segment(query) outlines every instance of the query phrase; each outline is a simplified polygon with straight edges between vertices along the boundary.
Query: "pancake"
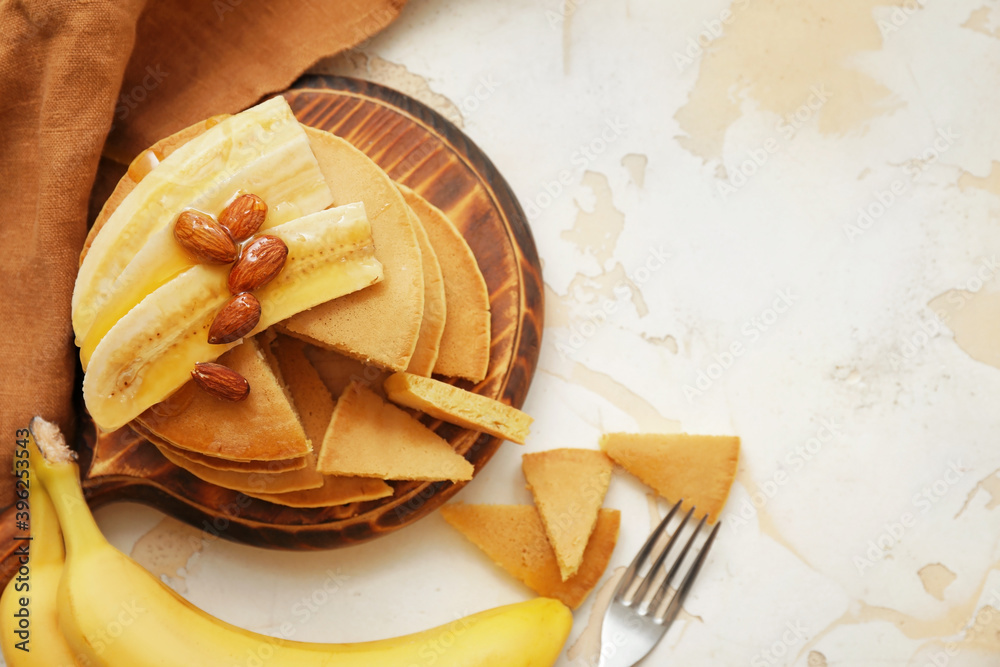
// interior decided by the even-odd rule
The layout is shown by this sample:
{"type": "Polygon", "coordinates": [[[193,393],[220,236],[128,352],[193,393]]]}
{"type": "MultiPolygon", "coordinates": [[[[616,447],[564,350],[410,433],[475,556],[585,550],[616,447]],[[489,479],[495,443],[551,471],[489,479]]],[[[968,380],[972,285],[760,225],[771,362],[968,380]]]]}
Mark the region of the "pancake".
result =
{"type": "Polygon", "coordinates": [[[319,453],[319,470],[327,474],[361,475],[384,479],[434,481],[444,480],[463,481],[472,479],[474,468],[465,458],[455,452],[450,444],[404,411],[383,401],[376,394],[359,383],[353,381],[339,399],[319,453]]]}
{"type": "Polygon", "coordinates": [[[374,366],[367,365],[360,361],[330,350],[323,349],[303,341],[303,351],[306,357],[317,372],[324,385],[333,397],[339,397],[353,381],[359,382],[383,398],[385,397],[382,385],[389,372],[374,366]]]}
{"type": "Polygon", "coordinates": [[[712,436],[683,434],[629,433],[609,433],[601,437],[600,446],[613,460],[653,489],[656,493],[672,503],[684,499],[684,510],[695,506],[698,517],[707,513],[709,523],[715,522],[724,506],[737,471],[740,443],[740,438],[733,436],[712,436]]]}
{"type": "MultiPolygon", "coordinates": [[[[394,277],[391,286],[383,286],[376,292],[329,309],[326,303],[312,310],[295,334],[390,369],[406,369],[416,345],[423,317],[423,266],[412,215],[392,181],[373,162],[346,142],[326,132],[305,128],[314,150],[338,202],[364,201],[371,218],[377,256],[393,265],[385,273],[394,277]]],[[[177,406],[187,404],[193,387],[186,385],[173,396],[146,411],[138,420],[164,441],[192,453],[213,457],[199,462],[210,467],[218,457],[249,463],[253,459],[266,461],[304,456],[309,450],[304,435],[295,434],[298,445],[290,441],[288,416],[295,409],[276,406],[270,415],[263,405],[254,410],[253,425],[227,431],[224,444],[216,441],[205,405],[171,425],[177,406]],[[252,437],[256,442],[243,442],[252,437]]],[[[136,186],[140,171],[137,167],[122,177],[100,212],[86,239],[83,254],[115,208],[136,186]]],[[[155,143],[149,150],[163,158],[216,123],[219,116],[193,125],[155,143]]],[[[251,397],[239,404],[245,409],[260,389],[254,379],[244,374],[252,386],[251,397]]],[[[217,400],[214,407],[230,413],[235,412],[217,400]]],[[[265,377],[263,384],[273,388],[275,381],[265,377]]]]}
{"type": "Polygon", "coordinates": [[[554,550],[562,580],[566,581],[577,572],[583,560],[585,550],[593,531],[610,482],[613,466],[611,459],[601,451],[580,449],[555,449],[541,452],[525,454],[522,459],[522,467],[526,481],[533,495],[548,538],[554,550]]]}
{"type": "Polygon", "coordinates": [[[253,472],[222,471],[207,467],[175,454],[173,450],[153,434],[139,427],[138,431],[159,449],[160,453],[170,462],[206,482],[247,494],[282,493],[320,487],[323,483],[323,478],[316,470],[307,467],[291,471],[273,473],[253,472]]]}
{"type": "Polygon", "coordinates": [[[283,327],[294,335],[373,365],[394,370],[406,370],[417,344],[424,310],[423,269],[419,246],[407,205],[391,180],[376,164],[346,141],[327,132],[306,127],[314,153],[334,195],[334,205],[363,201],[370,221],[376,257],[384,267],[383,281],[363,290],[335,299],[289,318],[283,327]]]}
{"type": "Polygon", "coordinates": [[[476,394],[435,379],[422,377],[407,373],[395,373],[384,380],[383,387],[390,400],[396,403],[422,412],[452,424],[483,432],[521,444],[525,442],[533,419],[524,412],[488,397],[476,394]]]}
{"type": "Polygon", "coordinates": [[[201,389],[191,380],[166,400],[146,410],[136,420],[157,437],[179,448],[210,456],[240,461],[266,461],[302,457],[313,450],[281,382],[268,362],[256,338],[252,338],[223,354],[218,361],[246,378],[251,388],[249,396],[241,402],[231,402],[216,398],[201,389]]]}
{"type": "Polygon", "coordinates": [[[159,438],[163,447],[169,448],[176,455],[198,464],[221,471],[254,472],[284,472],[304,468],[309,462],[308,456],[268,461],[235,461],[206,455],[179,448],[159,438]]]}
{"type": "Polygon", "coordinates": [[[441,508],[443,518],[490,557],[495,563],[542,596],[558,599],[573,609],[578,608],[594,588],[606,569],[617,541],[620,522],[619,510],[601,509],[592,535],[584,553],[583,560],[577,574],[565,581],[562,580],[553,549],[549,543],[540,517],[536,508],[529,505],[468,505],[459,503],[446,505],[441,508]]]}
{"type": "MultiPolygon", "coordinates": [[[[272,348],[289,391],[301,417],[307,435],[313,442],[321,443],[335,407],[334,400],[303,353],[304,342],[280,335],[275,341],[272,348]]],[[[279,494],[262,494],[247,492],[249,496],[286,506],[304,508],[323,507],[376,499],[391,496],[394,490],[382,480],[363,477],[324,475],[322,486],[318,488],[279,494]]],[[[314,452],[308,456],[310,468],[315,469],[317,458],[314,452]]]]}
{"type": "Polygon", "coordinates": [[[458,377],[478,382],[486,377],[489,364],[491,335],[489,293],[475,257],[461,233],[443,212],[405,186],[399,185],[407,204],[414,210],[424,227],[441,267],[444,281],[447,307],[445,324],[433,373],[452,377],[458,377]]]}
{"type": "Polygon", "coordinates": [[[435,366],[446,321],[447,305],[442,270],[422,223],[417,215],[411,210],[413,225],[420,248],[424,275],[424,310],[417,344],[406,371],[417,375],[430,376],[435,366]]]}

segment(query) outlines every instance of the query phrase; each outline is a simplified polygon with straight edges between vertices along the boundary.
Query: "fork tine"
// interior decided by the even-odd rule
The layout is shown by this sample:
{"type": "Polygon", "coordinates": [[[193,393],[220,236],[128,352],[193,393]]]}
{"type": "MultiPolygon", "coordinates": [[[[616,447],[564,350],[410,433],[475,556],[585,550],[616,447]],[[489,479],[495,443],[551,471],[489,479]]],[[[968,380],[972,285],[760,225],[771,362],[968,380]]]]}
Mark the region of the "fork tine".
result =
{"type": "MultiPolygon", "coordinates": [[[[639,613],[645,614],[649,607],[649,601],[646,596],[658,575],[668,554],[673,551],[681,533],[684,529],[696,509],[691,507],[659,553],[633,596],[633,601],[640,601],[639,613]]],[[[683,559],[690,545],[689,541],[680,554],[678,562],[683,559]]],[[[676,562],[668,573],[666,581],[670,579],[677,566],[676,562]]]]}
{"type": "MultiPolygon", "coordinates": [[[[707,519],[707,514],[701,518],[701,519],[688,538],[679,554],[675,557],[669,569],[653,594],[640,609],[645,613],[650,609],[657,610],[671,583],[675,578],[681,566],[685,560],[694,543],[701,533],[707,519]]],[[[677,539],[683,524],[674,535],[672,539],[677,539]]]]}
{"type": "Polygon", "coordinates": [[[625,600],[626,594],[636,579],[637,573],[645,563],[652,549],[659,540],[671,520],[682,505],[684,499],[681,499],[670,509],[666,516],[651,534],[622,577],[614,597],[628,607],[631,603],[631,598],[627,603],[625,600]]]}
{"type": "MultiPolygon", "coordinates": [[[[654,618],[658,623],[668,624],[672,622],[706,559],[721,526],[719,521],[713,528],[709,536],[702,546],[698,555],[681,582],[674,595],[662,611],[654,607],[657,611],[654,618]]],[[[661,590],[661,595],[666,592],[666,584],[661,590]]]]}

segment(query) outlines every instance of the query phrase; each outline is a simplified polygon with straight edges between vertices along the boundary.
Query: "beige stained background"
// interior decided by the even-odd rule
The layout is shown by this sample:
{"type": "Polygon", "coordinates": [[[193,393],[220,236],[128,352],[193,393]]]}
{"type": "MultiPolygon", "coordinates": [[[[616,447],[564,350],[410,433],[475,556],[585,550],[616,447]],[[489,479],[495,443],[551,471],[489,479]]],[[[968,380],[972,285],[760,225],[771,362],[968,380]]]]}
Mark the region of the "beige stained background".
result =
{"type": "MultiPolygon", "coordinates": [[[[565,446],[596,447],[599,433],[614,430],[678,430],[741,435],[744,453],[718,542],[681,618],[648,664],[723,665],[944,665],[978,667],[1000,664],[1000,345],[1000,124],[1000,5],[982,0],[695,1],[517,0],[510,2],[411,0],[396,23],[359,49],[318,64],[313,71],[360,76],[409,93],[455,121],[496,162],[528,212],[545,269],[546,329],[540,366],[525,408],[537,419],[526,448],[507,445],[459,498],[469,502],[531,503],[520,472],[521,453],[565,446]]],[[[297,640],[358,641],[414,631],[529,595],[433,514],[412,528],[349,550],[314,553],[270,552],[218,541],[143,506],[115,505],[97,513],[112,540],[198,605],[235,624],[273,634],[286,622],[297,640]]],[[[600,588],[579,611],[563,665],[593,665],[598,614],[619,574],[664,508],[636,480],[617,473],[605,505],[624,511],[620,543],[600,588]]]]}

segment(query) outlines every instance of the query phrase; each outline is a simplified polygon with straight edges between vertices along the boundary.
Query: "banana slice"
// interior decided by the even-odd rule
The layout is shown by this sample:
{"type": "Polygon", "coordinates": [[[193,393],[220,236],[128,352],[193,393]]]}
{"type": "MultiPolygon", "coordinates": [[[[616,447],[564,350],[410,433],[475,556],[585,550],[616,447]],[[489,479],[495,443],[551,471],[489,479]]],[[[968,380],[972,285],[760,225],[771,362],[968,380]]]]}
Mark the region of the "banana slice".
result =
{"type": "MultiPolygon", "coordinates": [[[[228,266],[195,265],[151,293],[119,320],[95,347],[83,383],[85,404],[97,425],[106,430],[117,429],[171,394],[187,381],[196,362],[212,361],[241,341],[220,345],[209,344],[207,332],[220,307],[231,297],[227,284],[228,266]]],[[[286,264],[276,278],[255,293],[261,305],[261,320],[248,337],[303,310],[379,282],[383,276],[382,266],[375,257],[370,225],[362,202],[314,213],[269,229],[268,234],[281,238],[289,248],[286,264]]]]}
{"type": "MultiPolygon", "coordinates": [[[[124,315],[147,295],[197,263],[181,251],[172,235],[172,222],[183,209],[194,208],[214,215],[219,213],[236,193],[242,190],[260,195],[272,210],[293,210],[300,216],[324,209],[334,200],[305,134],[285,100],[279,96],[222,121],[175,150],[141,180],[107,220],[83,258],[72,299],[73,326],[85,368],[99,342],[124,315]]],[[[276,224],[281,216],[275,216],[270,223],[276,224]]]]}

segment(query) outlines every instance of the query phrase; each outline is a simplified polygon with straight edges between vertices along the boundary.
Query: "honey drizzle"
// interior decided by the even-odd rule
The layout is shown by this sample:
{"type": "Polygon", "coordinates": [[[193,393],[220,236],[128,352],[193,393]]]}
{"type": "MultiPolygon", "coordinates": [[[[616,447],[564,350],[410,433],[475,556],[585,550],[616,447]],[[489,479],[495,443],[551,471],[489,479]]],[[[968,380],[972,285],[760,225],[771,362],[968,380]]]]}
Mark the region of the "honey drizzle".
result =
{"type": "Polygon", "coordinates": [[[127,171],[128,176],[136,183],[140,181],[159,164],[163,157],[161,153],[153,149],[146,149],[139,154],[130,164],[127,171]]]}

